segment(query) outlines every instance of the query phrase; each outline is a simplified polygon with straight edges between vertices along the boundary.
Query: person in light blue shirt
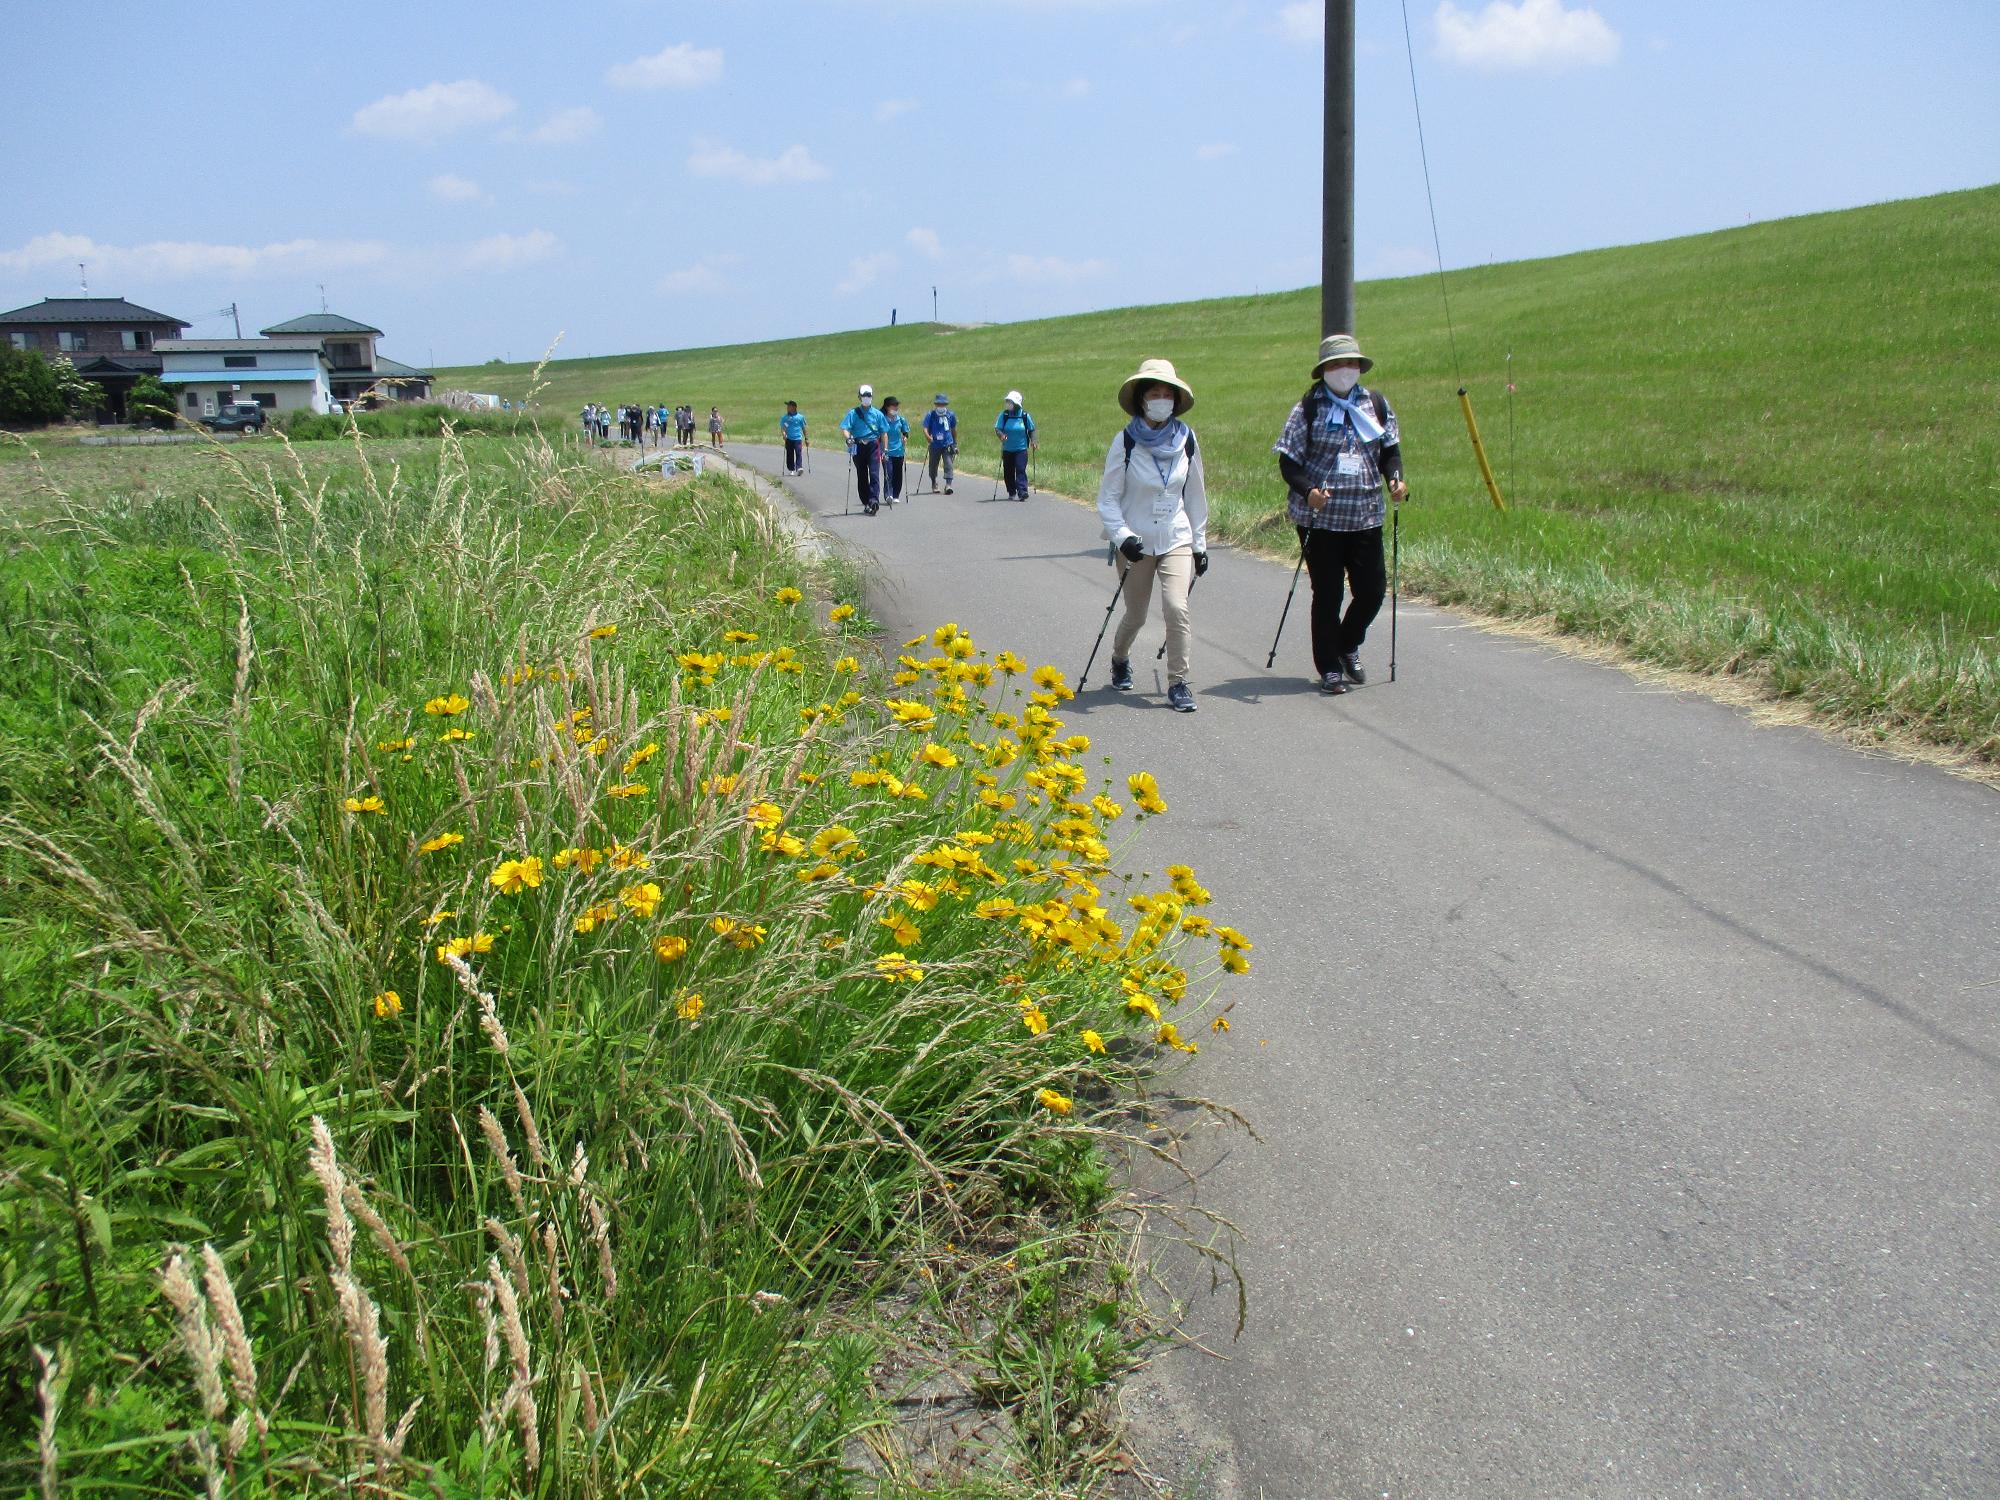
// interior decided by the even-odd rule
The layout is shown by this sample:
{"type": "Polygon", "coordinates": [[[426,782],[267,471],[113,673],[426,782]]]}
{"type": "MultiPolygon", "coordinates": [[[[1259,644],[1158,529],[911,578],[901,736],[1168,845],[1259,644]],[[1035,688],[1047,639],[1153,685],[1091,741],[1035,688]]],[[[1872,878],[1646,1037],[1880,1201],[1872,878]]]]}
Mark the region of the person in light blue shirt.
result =
{"type": "Polygon", "coordinates": [[[953,493],[954,460],[957,450],[957,418],[945,393],[938,393],[931,411],[924,416],[922,425],[928,439],[928,475],[933,494],[937,491],[940,463],[943,470],[943,491],[946,495],[953,493]]]}
{"type": "Polygon", "coordinates": [[[901,415],[899,398],[893,395],[885,399],[883,406],[885,429],[884,496],[886,503],[894,504],[901,500],[905,472],[907,439],[911,430],[908,420],[901,415]]]}
{"type": "Polygon", "coordinates": [[[856,405],[847,412],[840,423],[856,470],[858,491],[864,514],[871,516],[877,514],[880,504],[880,464],[887,425],[882,413],[874,408],[872,386],[864,383],[858,387],[856,405]]]}
{"type": "Polygon", "coordinates": [[[1030,452],[1038,447],[1035,422],[1023,405],[1021,392],[1014,390],[1008,392],[994,429],[1000,441],[1003,472],[1003,488],[1010,497],[1026,502],[1029,494],[1028,469],[1030,452]]]}
{"type": "Polygon", "coordinates": [[[799,411],[797,401],[786,401],[786,412],[779,418],[784,441],[787,474],[795,476],[804,473],[804,450],[808,443],[806,417],[799,411]]]}

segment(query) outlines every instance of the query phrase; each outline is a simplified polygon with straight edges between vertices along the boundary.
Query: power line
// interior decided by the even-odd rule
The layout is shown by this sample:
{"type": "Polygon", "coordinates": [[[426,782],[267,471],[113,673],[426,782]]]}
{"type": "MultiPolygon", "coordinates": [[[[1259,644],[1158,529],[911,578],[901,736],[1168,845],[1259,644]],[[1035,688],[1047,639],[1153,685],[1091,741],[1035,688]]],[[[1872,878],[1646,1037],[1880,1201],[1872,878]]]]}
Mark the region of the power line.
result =
{"type": "Polygon", "coordinates": [[[1423,129],[1408,11],[1407,0],[1402,0],[1401,10],[1417,128],[1424,180],[1448,335],[1456,380],[1462,390],[1464,382],[1449,305],[1449,298],[1423,129]]]}

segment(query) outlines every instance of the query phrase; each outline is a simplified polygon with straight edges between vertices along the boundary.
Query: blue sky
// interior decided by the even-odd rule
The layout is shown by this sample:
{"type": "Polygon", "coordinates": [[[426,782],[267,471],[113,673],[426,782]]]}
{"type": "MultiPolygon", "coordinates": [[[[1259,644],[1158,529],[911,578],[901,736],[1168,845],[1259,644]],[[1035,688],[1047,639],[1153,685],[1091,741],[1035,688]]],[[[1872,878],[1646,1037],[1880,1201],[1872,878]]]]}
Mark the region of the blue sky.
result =
{"type": "MultiPolygon", "coordinates": [[[[561,331],[565,356],[727,343],[928,317],[933,284],[946,321],[987,321],[1305,285],[1317,281],[1321,4],[1264,0],[954,0],[926,5],[830,0],[385,5],[355,0],[340,7],[265,6],[198,19],[162,6],[128,7],[80,29],[72,6],[12,7],[0,306],[75,292],[82,259],[94,294],[121,294],[225,334],[214,309],[239,302],[248,331],[327,304],[386,329],[385,352],[416,364],[531,357],[561,331]]],[[[1411,0],[1409,12],[1447,266],[1523,258],[2000,181],[2000,0],[1411,0]]],[[[1358,266],[1363,277],[1433,270],[1399,5],[1360,0],[1358,266]]]]}

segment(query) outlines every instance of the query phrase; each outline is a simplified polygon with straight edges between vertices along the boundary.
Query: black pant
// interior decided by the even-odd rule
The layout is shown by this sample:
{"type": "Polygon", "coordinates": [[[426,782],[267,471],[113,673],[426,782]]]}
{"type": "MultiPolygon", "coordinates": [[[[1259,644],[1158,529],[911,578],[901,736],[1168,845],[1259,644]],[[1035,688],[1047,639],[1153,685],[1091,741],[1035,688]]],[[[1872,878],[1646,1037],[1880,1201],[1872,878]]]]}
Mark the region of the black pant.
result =
{"type": "Polygon", "coordinates": [[[1028,454],[1026,450],[1016,452],[1003,450],[1003,488],[1007,494],[1026,500],[1029,492],[1028,479],[1028,454]]]}
{"type": "Polygon", "coordinates": [[[906,455],[890,455],[884,459],[886,497],[893,502],[902,498],[906,459],[906,455]]]}
{"type": "Polygon", "coordinates": [[[860,502],[865,510],[872,511],[879,506],[879,498],[875,487],[877,456],[876,445],[871,442],[855,445],[853,461],[857,476],[857,489],[860,502]]]}
{"type": "Polygon", "coordinates": [[[1387,593],[1387,576],[1381,526],[1363,530],[1336,531],[1315,527],[1298,529],[1312,586],[1311,626],[1315,667],[1320,677],[1340,669],[1340,657],[1358,650],[1387,593]],[[1344,616],[1341,607],[1344,587],[1350,597],[1344,616]]]}
{"type": "Polygon", "coordinates": [[[784,443],[786,467],[788,472],[794,472],[803,467],[803,440],[786,438],[784,443]]]}

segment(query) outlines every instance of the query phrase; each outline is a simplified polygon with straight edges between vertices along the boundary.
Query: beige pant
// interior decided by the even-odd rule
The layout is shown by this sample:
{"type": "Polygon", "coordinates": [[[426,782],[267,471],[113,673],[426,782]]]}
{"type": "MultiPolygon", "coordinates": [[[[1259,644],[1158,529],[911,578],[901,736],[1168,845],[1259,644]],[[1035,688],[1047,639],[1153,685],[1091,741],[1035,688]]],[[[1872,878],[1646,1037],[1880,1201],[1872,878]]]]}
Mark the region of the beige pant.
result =
{"type": "Polygon", "coordinates": [[[1187,681],[1190,631],[1189,598],[1195,574],[1192,547],[1182,546],[1162,556],[1146,556],[1132,564],[1119,554],[1125,609],[1114,638],[1113,657],[1129,661],[1131,648],[1143,625],[1157,576],[1166,631],[1167,664],[1169,683],[1187,681]]]}

